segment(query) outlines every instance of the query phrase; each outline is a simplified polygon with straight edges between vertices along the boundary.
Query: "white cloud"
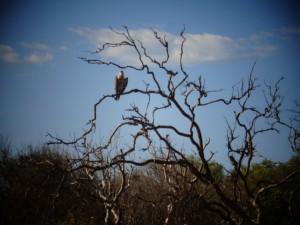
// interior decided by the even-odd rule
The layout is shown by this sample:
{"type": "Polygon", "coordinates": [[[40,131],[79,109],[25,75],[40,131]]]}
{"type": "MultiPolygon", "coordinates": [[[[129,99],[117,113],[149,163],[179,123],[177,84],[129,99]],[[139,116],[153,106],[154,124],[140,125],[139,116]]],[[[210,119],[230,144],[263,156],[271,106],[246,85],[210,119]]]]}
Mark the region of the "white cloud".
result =
{"type": "Polygon", "coordinates": [[[33,53],[29,55],[24,57],[25,62],[32,64],[38,64],[50,61],[53,59],[53,55],[51,53],[47,52],[42,52],[44,53],[33,53]]]}
{"type": "MultiPolygon", "coordinates": [[[[207,33],[195,34],[185,33],[187,40],[184,46],[184,52],[183,59],[185,64],[193,64],[207,62],[211,62],[227,60],[246,57],[263,57],[271,55],[276,51],[276,46],[270,43],[269,42],[269,33],[266,32],[253,35],[245,38],[235,39],[225,36],[207,33]]],[[[110,29],[76,28],[72,28],[71,31],[86,39],[96,48],[107,42],[116,43],[125,40],[123,36],[114,32],[110,29]]],[[[160,46],[159,42],[155,39],[151,30],[143,29],[134,29],[129,31],[133,38],[142,41],[143,45],[148,49],[150,55],[157,59],[163,59],[165,55],[164,49],[160,46]]],[[[137,62],[137,55],[133,50],[127,47],[119,47],[117,48],[109,48],[103,52],[104,56],[114,60],[121,61],[126,63],[137,62]]],[[[165,31],[159,31],[160,34],[165,35],[167,40],[169,43],[170,61],[174,63],[174,62],[179,60],[181,38],[165,31]]],[[[117,30],[117,32],[123,32],[125,31],[117,30]]]]}
{"type": "Polygon", "coordinates": [[[45,50],[49,50],[49,47],[46,45],[41,43],[35,42],[30,43],[22,42],[21,45],[23,47],[30,49],[43,51],[45,50]]]}
{"type": "Polygon", "coordinates": [[[6,63],[17,63],[19,60],[19,56],[11,46],[7,45],[0,45],[0,60],[6,63]]]}
{"type": "Polygon", "coordinates": [[[37,42],[25,43],[27,42],[22,42],[21,45],[25,48],[32,50],[34,50],[34,52],[30,52],[28,55],[24,56],[24,61],[27,63],[34,64],[38,64],[47,62],[52,60],[53,59],[53,55],[50,51],[50,48],[45,44],[37,42]]]}
{"type": "MultiPolygon", "coordinates": [[[[217,35],[204,33],[205,34],[186,34],[187,41],[184,50],[185,53],[183,57],[184,62],[189,63],[197,63],[213,61],[218,61],[230,59],[236,56],[238,52],[238,47],[234,40],[228,37],[224,36],[217,35]]],[[[179,56],[180,52],[178,47],[176,52],[179,56]]]]}
{"type": "Polygon", "coordinates": [[[63,51],[67,51],[68,49],[68,47],[64,45],[63,45],[59,47],[59,50],[63,51]]]}
{"type": "Polygon", "coordinates": [[[23,48],[30,49],[27,52],[21,55],[12,47],[8,45],[0,45],[0,60],[4,62],[5,63],[22,63],[37,64],[44,63],[50,61],[54,58],[52,53],[51,53],[50,49],[47,45],[39,43],[28,43],[22,42],[21,45],[23,48]]]}

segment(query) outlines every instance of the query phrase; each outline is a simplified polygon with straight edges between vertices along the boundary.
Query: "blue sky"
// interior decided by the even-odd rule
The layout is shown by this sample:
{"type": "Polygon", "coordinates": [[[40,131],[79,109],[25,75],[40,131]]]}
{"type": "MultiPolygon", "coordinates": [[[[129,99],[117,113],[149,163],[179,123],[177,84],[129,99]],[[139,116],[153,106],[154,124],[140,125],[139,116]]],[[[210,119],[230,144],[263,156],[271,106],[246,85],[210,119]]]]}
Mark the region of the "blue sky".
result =
{"type": "MultiPolygon", "coordinates": [[[[104,66],[89,65],[77,58],[81,56],[96,57],[88,52],[95,50],[97,45],[108,40],[119,40],[116,36],[109,31],[109,26],[119,30],[122,25],[127,25],[132,31],[134,35],[144,41],[158,58],[161,54],[151,37],[148,29],[153,28],[167,35],[172,53],[175,58],[178,45],[178,36],[184,24],[186,28],[187,41],[184,61],[192,79],[201,74],[205,77],[207,86],[212,89],[224,88],[228,90],[242,78],[246,78],[254,61],[258,61],[254,72],[261,82],[266,81],[273,83],[284,75],[281,92],[285,99],[284,108],[291,108],[294,100],[299,99],[300,43],[300,34],[299,7],[295,1],[225,1],[163,1],[77,1],[5,1],[1,2],[0,25],[1,29],[0,42],[0,134],[9,138],[14,146],[43,143],[47,132],[67,138],[80,134],[85,124],[91,116],[93,104],[104,94],[113,93],[114,79],[117,69],[104,66]]],[[[124,100],[108,106],[101,113],[99,121],[99,141],[110,133],[120,118],[120,113],[129,103],[144,104],[140,98],[133,99],[124,98],[124,100]]],[[[203,111],[205,136],[215,135],[213,148],[218,152],[220,161],[225,155],[222,149],[218,149],[225,138],[224,130],[220,129],[220,125],[228,113],[227,111],[210,113],[203,111]]],[[[265,156],[277,160],[286,160],[290,155],[287,150],[287,142],[275,135],[275,140],[268,136],[261,142],[265,156]],[[275,145],[276,151],[270,151],[275,145]]],[[[105,57],[124,63],[134,63],[135,58],[130,53],[116,50],[104,53],[105,57]]],[[[133,71],[129,71],[129,89],[141,84],[144,78],[133,71]]],[[[185,126],[174,114],[171,119],[178,122],[178,126],[185,126]]],[[[126,136],[126,130],[121,135],[126,136]]]]}

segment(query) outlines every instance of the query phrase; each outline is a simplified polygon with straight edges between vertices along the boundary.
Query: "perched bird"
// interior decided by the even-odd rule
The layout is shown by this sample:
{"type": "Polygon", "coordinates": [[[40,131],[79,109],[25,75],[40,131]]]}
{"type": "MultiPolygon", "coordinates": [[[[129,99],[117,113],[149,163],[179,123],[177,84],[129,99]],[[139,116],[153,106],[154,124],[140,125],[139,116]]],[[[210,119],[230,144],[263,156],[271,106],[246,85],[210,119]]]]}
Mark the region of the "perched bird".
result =
{"type": "Polygon", "coordinates": [[[124,76],[124,72],[122,71],[120,71],[116,77],[115,80],[115,91],[116,93],[115,100],[119,100],[120,96],[124,91],[127,86],[128,82],[128,77],[126,77],[124,76]]]}

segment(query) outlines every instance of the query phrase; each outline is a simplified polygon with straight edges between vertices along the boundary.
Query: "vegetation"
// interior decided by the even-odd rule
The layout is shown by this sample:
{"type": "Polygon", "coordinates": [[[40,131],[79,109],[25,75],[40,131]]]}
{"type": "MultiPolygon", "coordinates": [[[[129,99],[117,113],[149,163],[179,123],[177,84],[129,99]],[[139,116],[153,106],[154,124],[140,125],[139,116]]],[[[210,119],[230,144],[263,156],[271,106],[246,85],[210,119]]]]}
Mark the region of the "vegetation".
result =
{"type": "MultiPolygon", "coordinates": [[[[11,155],[9,149],[1,148],[0,168],[1,210],[1,224],[11,225],[16,224],[32,225],[37,224],[75,225],[90,224],[105,224],[105,202],[98,195],[96,185],[102,181],[96,176],[92,182],[87,176],[83,168],[75,173],[69,173],[69,156],[54,149],[45,148],[30,149],[22,154],[11,155]]],[[[221,203],[219,199],[203,185],[199,184],[189,188],[184,186],[183,178],[179,178],[180,190],[170,191],[168,182],[164,178],[164,167],[152,164],[145,170],[136,170],[130,176],[130,186],[120,198],[119,203],[120,210],[122,211],[121,224],[143,225],[149,225],[164,224],[168,211],[170,198],[176,203],[172,212],[169,224],[221,224],[223,219],[207,207],[205,200],[199,193],[210,193],[210,198],[216,200],[215,204],[221,203]]],[[[261,224],[296,224],[299,220],[300,198],[300,176],[296,176],[284,185],[272,188],[265,192],[259,198],[259,203],[262,207],[262,215],[261,224]]],[[[300,163],[298,157],[293,157],[285,163],[274,163],[270,161],[263,161],[252,166],[250,186],[258,189],[257,184],[263,186],[275,183],[299,167],[300,163]]],[[[220,183],[227,187],[226,191],[231,192],[231,174],[225,171],[221,165],[215,162],[210,164],[220,183]]],[[[120,176],[111,185],[118,186],[120,176]]],[[[177,173],[182,168],[177,167],[177,173]]],[[[242,207],[248,207],[246,202],[242,207]]]]}

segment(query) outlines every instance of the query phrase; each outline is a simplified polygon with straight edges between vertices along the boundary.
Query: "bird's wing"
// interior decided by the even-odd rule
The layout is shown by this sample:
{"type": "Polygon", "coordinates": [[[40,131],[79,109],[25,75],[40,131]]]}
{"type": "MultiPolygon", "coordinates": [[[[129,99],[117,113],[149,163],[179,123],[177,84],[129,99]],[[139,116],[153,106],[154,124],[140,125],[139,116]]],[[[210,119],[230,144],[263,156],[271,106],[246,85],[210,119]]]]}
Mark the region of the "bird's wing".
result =
{"type": "Polygon", "coordinates": [[[118,76],[118,74],[115,79],[115,94],[116,94],[115,98],[117,101],[120,97],[121,89],[122,85],[122,81],[118,76]]]}
{"type": "Polygon", "coordinates": [[[126,79],[125,77],[122,81],[122,85],[120,86],[122,86],[121,89],[121,93],[123,93],[127,86],[128,82],[128,76],[126,79]]]}
{"type": "Polygon", "coordinates": [[[119,80],[117,75],[115,78],[115,91],[117,94],[118,90],[118,86],[119,80]]]}

